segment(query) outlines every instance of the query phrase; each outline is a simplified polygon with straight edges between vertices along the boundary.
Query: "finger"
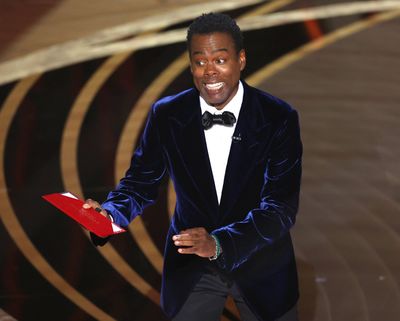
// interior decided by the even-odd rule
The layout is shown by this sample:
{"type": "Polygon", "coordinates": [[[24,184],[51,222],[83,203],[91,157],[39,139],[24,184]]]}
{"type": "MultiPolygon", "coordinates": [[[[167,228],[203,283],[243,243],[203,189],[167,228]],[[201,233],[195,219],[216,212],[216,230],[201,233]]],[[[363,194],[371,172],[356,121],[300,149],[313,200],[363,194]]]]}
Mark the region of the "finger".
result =
{"type": "Polygon", "coordinates": [[[105,210],[101,208],[100,204],[98,202],[91,199],[87,199],[83,205],[83,208],[88,209],[92,208],[105,217],[109,218],[108,217],[108,213],[105,210]]]}
{"type": "Polygon", "coordinates": [[[87,209],[90,208],[94,208],[94,209],[101,206],[100,205],[98,202],[91,199],[87,199],[83,205],[83,207],[87,209]]]}
{"type": "Polygon", "coordinates": [[[198,240],[198,236],[197,235],[185,234],[177,234],[179,235],[175,235],[172,237],[173,241],[194,241],[198,240]]]}
{"type": "Polygon", "coordinates": [[[174,243],[176,246],[191,246],[195,245],[195,242],[191,240],[175,240],[174,243]]]}
{"type": "Polygon", "coordinates": [[[181,254],[195,254],[197,253],[197,249],[194,247],[189,247],[185,248],[178,248],[178,252],[181,254]]]}

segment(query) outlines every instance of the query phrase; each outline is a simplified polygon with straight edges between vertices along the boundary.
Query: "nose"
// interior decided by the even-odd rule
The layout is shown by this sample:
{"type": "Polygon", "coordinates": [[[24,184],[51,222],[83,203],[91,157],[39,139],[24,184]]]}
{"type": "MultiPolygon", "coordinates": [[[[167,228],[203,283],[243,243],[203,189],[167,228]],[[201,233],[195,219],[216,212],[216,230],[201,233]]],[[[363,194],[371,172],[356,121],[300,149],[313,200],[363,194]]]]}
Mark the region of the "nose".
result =
{"type": "Polygon", "coordinates": [[[209,77],[214,76],[217,74],[217,71],[213,63],[207,63],[207,64],[204,70],[204,75],[209,77]]]}

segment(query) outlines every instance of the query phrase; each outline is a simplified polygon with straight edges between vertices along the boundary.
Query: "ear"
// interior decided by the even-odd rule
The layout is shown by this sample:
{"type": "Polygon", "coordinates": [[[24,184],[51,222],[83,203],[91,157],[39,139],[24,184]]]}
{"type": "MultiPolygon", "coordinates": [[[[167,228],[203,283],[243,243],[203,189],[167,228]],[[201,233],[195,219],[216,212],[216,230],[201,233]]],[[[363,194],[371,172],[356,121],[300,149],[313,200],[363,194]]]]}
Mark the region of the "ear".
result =
{"type": "Polygon", "coordinates": [[[246,54],[244,49],[242,49],[239,53],[239,60],[240,66],[240,70],[243,71],[246,65],[246,54]]]}

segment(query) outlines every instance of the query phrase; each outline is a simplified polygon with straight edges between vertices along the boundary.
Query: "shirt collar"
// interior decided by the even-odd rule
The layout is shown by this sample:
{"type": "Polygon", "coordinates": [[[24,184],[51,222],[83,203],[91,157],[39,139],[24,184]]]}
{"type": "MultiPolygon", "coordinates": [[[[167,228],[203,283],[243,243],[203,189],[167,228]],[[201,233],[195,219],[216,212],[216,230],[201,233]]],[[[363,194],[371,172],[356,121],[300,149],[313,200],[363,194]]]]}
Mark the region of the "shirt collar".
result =
{"type": "Polygon", "coordinates": [[[227,111],[231,112],[235,115],[236,119],[238,119],[239,114],[242,103],[243,102],[244,90],[242,82],[239,80],[238,90],[237,91],[235,95],[231,100],[223,109],[219,110],[218,110],[214,107],[207,104],[205,100],[200,96],[200,105],[202,114],[206,111],[210,112],[212,114],[221,114],[225,111],[227,111]]]}

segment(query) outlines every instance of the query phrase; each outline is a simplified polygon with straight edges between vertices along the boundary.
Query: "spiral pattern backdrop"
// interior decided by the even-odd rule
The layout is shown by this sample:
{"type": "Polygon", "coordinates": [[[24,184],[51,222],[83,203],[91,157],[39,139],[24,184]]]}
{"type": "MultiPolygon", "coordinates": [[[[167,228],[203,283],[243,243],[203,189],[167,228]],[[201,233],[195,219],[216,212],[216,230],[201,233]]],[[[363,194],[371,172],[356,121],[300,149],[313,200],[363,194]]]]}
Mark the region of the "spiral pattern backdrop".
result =
{"type": "MultiPolygon", "coordinates": [[[[182,31],[191,22],[193,11],[184,11],[167,21],[155,23],[150,27],[110,39],[98,40],[99,35],[52,49],[35,53],[0,65],[0,262],[0,313],[21,320],[166,320],[159,306],[164,241],[176,197],[168,178],[160,188],[158,201],[129,226],[128,232],[115,237],[103,248],[94,248],[86,231],[43,200],[41,196],[48,193],[70,191],[82,198],[104,199],[128,167],[131,155],[140,137],[149,108],[156,99],[185,89],[192,84],[182,31]],[[85,47],[88,43],[101,45],[96,49],[85,47]],[[82,56],[65,54],[70,51],[82,52],[82,56]],[[55,58],[54,50],[60,50],[59,60],[55,58]],[[33,63],[40,58],[40,66],[33,63]]],[[[326,5],[324,1],[278,1],[244,1],[241,5],[212,8],[235,16],[244,31],[248,62],[243,78],[249,83],[288,101],[299,110],[305,151],[300,214],[293,232],[300,277],[301,295],[299,310],[301,320],[363,321],[398,320],[400,313],[400,156],[399,142],[400,103],[400,1],[363,1],[351,3],[344,1],[326,5]]],[[[228,299],[222,320],[241,320],[233,303],[228,299]]]]}

